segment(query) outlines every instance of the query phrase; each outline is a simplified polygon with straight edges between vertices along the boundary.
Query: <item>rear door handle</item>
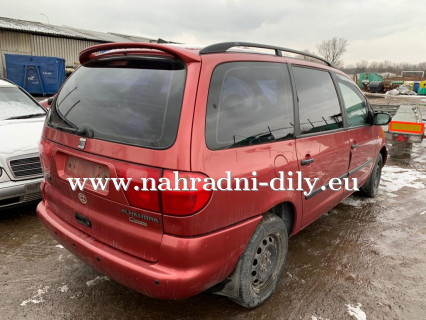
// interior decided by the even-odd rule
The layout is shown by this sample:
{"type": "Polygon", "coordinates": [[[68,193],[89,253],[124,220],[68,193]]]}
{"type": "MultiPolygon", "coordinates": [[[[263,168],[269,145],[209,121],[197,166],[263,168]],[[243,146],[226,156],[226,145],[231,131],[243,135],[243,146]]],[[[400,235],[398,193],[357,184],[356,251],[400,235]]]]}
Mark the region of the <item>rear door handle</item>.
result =
{"type": "Polygon", "coordinates": [[[351,144],[351,149],[356,149],[358,146],[358,144],[353,144],[352,146],[351,144]]]}
{"type": "Polygon", "coordinates": [[[313,158],[308,158],[310,159],[305,159],[301,161],[301,165],[304,166],[312,163],[316,160],[313,158]]]}

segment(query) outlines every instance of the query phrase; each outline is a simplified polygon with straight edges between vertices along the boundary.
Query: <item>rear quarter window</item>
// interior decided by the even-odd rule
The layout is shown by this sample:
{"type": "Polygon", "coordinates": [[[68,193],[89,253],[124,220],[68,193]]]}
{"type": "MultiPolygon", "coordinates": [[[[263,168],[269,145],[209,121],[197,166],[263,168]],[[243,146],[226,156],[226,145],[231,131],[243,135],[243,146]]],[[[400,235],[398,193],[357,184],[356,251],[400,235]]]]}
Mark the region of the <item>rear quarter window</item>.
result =
{"type": "Polygon", "coordinates": [[[288,71],[286,65],[277,63],[255,62],[235,62],[222,64],[216,67],[212,75],[209,91],[206,116],[206,143],[209,149],[214,150],[239,147],[277,141],[293,137],[294,133],[293,118],[293,101],[288,71]]]}

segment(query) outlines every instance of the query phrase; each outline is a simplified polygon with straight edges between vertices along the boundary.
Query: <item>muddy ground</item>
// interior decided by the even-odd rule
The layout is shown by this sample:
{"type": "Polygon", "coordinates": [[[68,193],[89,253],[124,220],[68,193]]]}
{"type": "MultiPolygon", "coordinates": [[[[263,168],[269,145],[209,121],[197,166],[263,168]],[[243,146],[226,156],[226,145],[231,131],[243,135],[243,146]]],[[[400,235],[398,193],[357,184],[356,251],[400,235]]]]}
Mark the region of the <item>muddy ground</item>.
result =
{"type": "Polygon", "coordinates": [[[202,319],[366,319],[426,319],[426,141],[421,145],[416,145],[411,148],[391,148],[392,153],[382,175],[382,182],[379,194],[374,200],[353,195],[290,240],[288,260],[286,271],[275,293],[270,300],[256,310],[247,310],[222,297],[204,293],[184,301],[164,301],[148,298],[106,278],[81,262],[51,238],[36,216],[35,206],[26,206],[12,211],[0,212],[0,319],[202,319]]]}

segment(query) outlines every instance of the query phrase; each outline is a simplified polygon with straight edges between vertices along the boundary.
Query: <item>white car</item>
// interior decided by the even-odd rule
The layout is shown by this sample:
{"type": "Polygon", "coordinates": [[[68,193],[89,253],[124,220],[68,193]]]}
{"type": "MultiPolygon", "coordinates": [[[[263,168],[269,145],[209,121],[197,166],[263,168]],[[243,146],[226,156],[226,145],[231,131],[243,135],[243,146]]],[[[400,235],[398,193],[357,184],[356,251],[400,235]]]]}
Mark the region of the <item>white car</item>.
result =
{"type": "Polygon", "coordinates": [[[40,186],[42,179],[42,171],[38,151],[38,144],[40,139],[45,118],[47,112],[26,92],[21,88],[12,83],[7,80],[0,79],[0,210],[10,208],[22,204],[41,199],[40,186]]]}

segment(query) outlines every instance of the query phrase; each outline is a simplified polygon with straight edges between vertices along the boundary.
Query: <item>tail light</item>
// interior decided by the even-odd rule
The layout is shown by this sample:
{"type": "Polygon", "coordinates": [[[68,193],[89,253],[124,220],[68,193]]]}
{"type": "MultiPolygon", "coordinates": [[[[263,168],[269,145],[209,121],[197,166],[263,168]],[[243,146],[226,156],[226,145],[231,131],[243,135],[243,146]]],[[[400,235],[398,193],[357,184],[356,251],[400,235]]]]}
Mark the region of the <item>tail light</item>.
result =
{"type": "Polygon", "coordinates": [[[45,142],[46,141],[42,138],[39,143],[38,147],[39,153],[40,162],[43,173],[46,177],[46,173],[48,176],[50,172],[50,161],[49,159],[51,155],[51,147],[49,143],[45,142]]]}
{"type": "Polygon", "coordinates": [[[126,197],[130,205],[135,207],[152,211],[160,212],[160,206],[159,191],[152,190],[153,184],[158,185],[158,182],[161,175],[161,170],[156,168],[144,167],[125,163],[122,167],[116,167],[118,178],[124,178],[126,182],[128,177],[133,179],[125,192],[126,197]],[[146,185],[143,184],[142,178],[146,178],[146,185]],[[150,191],[142,191],[145,187],[150,191]]]}
{"type": "Polygon", "coordinates": [[[46,192],[45,194],[46,180],[51,180],[50,171],[50,159],[49,161],[52,152],[51,151],[51,147],[50,143],[47,143],[42,137],[41,139],[38,146],[40,162],[44,178],[45,178],[42,182],[40,186],[40,189],[42,197],[43,202],[46,202],[46,192]]]}
{"type": "Polygon", "coordinates": [[[121,167],[116,169],[119,178],[132,178],[125,194],[130,205],[139,208],[171,215],[183,216],[193,214],[201,210],[209,201],[212,192],[204,190],[206,176],[199,173],[181,172],[168,170],[164,170],[161,176],[161,169],[126,164],[121,167]],[[165,180],[160,180],[160,177],[168,179],[170,183],[166,188],[165,180]],[[142,183],[142,178],[146,178],[146,184],[142,183]],[[186,185],[189,190],[183,190],[186,185]],[[143,192],[142,189],[149,189],[143,192]]]}
{"type": "Polygon", "coordinates": [[[185,215],[189,215],[197,212],[203,208],[208,202],[213,191],[204,190],[205,181],[203,180],[208,177],[199,173],[181,172],[165,170],[163,174],[163,178],[167,178],[170,182],[172,190],[161,191],[161,196],[162,210],[164,214],[184,216],[185,215]],[[186,186],[190,190],[181,190],[186,186]]]}

